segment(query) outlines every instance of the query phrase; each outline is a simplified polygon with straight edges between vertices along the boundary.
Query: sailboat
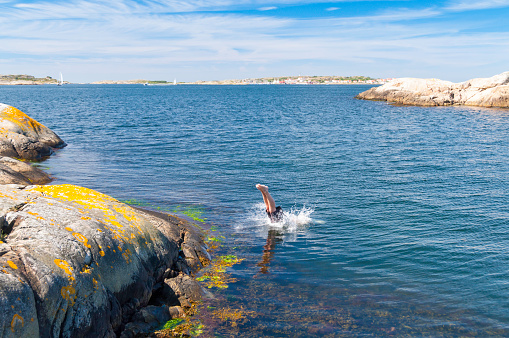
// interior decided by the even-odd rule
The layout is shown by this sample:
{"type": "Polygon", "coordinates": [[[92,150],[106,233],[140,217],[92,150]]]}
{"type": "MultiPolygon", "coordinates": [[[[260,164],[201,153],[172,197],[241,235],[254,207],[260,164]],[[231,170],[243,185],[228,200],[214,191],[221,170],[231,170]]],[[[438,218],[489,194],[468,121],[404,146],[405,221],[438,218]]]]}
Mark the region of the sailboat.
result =
{"type": "Polygon", "coordinates": [[[173,84],[173,85],[177,85],[177,81],[175,77],[173,84]]]}
{"type": "Polygon", "coordinates": [[[63,76],[61,72],[60,73],[60,79],[57,84],[58,86],[62,86],[63,84],[63,76]]]}

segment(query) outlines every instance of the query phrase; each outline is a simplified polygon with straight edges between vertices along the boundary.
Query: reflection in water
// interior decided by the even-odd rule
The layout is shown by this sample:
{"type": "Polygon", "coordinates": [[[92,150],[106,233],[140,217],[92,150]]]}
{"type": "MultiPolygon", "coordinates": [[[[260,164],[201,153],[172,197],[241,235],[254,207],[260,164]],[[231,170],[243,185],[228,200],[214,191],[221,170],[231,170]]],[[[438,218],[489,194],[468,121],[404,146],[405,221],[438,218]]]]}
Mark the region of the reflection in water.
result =
{"type": "Polygon", "coordinates": [[[274,229],[269,229],[267,239],[266,245],[264,247],[262,258],[260,262],[258,262],[257,266],[260,267],[260,273],[264,274],[268,273],[269,264],[273,257],[275,248],[277,243],[281,243],[283,241],[281,232],[274,229]]]}

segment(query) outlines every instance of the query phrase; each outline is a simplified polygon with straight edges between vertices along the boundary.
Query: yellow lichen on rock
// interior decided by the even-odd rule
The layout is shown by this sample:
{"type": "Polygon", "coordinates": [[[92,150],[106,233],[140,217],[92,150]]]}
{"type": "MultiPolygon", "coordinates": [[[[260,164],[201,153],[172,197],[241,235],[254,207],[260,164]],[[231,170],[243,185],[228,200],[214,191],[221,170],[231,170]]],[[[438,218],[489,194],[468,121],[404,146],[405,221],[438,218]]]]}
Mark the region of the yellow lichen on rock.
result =
{"type": "MultiPolygon", "coordinates": [[[[91,189],[67,184],[62,185],[34,186],[27,189],[29,191],[40,192],[43,196],[47,196],[67,202],[70,202],[77,205],[77,209],[85,213],[91,210],[95,210],[102,211],[103,217],[98,221],[106,226],[106,228],[115,233],[115,238],[124,241],[130,241],[133,236],[124,236],[123,224],[117,218],[119,214],[133,227],[139,228],[141,221],[135,211],[130,207],[109,196],[91,189]],[[109,225],[115,227],[107,227],[109,225]]],[[[87,243],[80,237],[73,234],[74,236],[88,247],[87,243]]],[[[89,216],[83,216],[82,220],[90,220],[89,216]]]]}
{"type": "Polygon", "coordinates": [[[3,115],[2,118],[11,122],[17,125],[24,130],[28,127],[33,131],[38,132],[41,128],[45,128],[42,124],[33,119],[18,109],[12,106],[8,106],[0,112],[3,115]]]}
{"type": "Polygon", "coordinates": [[[77,240],[85,245],[85,247],[90,248],[92,247],[88,244],[88,239],[80,233],[75,232],[71,234],[77,239],[77,240]]]}
{"type": "Polygon", "coordinates": [[[54,261],[57,266],[64,270],[64,272],[70,276],[69,278],[71,279],[75,279],[73,277],[73,269],[66,260],[55,259],[54,261]]]}
{"type": "Polygon", "coordinates": [[[76,291],[74,287],[70,285],[69,286],[65,286],[61,288],[61,292],[62,298],[70,302],[71,305],[75,305],[74,304],[76,297],[76,291]]]}

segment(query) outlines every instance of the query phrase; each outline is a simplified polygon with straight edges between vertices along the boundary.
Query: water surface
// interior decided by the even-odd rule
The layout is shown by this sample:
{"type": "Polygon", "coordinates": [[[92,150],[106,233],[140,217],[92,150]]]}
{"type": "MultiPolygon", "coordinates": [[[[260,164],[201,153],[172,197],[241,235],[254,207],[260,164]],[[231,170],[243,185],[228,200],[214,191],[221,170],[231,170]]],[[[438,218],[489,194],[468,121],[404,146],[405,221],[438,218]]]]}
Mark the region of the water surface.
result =
{"type": "Polygon", "coordinates": [[[429,108],[392,106],[385,103],[354,100],[354,96],[370,86],[188,86],[72,85],[64,86],[1,86],[0,102],[13,105],[57,132],[69,145],[41,165],[61,183],[72,183],[95,189],[123,200],[134,200],[168,210],[200,209],[208,222],[203,226],[226,238],[216,254],[234,254],[245,260],[227,270],[237,281],[224,290],[211,289],[216,298],[214,306],[241,309],[249,316],[235,325],[205,319],[205,334],[288,337],[385,335],[410,336],[509,336],[508,214],[509,165],[507,159],[509,144],[509,110],[456,107],[429,108]],[[255,189],[255,183],[266,183],[277,202],[292,215],[305,214],[281,226],[269,226],[263,213],[261,194],[255,189]]]}

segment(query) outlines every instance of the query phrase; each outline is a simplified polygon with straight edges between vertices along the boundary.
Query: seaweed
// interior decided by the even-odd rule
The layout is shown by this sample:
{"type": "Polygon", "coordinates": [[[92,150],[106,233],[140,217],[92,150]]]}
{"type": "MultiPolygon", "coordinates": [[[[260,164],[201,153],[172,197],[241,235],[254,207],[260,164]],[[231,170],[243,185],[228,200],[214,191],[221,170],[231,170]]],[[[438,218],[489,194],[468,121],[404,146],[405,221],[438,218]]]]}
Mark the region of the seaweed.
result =
{"type": "Polygon", "coordinates": [[[196,280],[203,283],[207,288],[212,288],[214,287],[222,289],[228,288],[228,284],[236,282],[238,279],[231,277],[231,275],[226,272],[228,267],[230,267],[243,261],[245,259],[240,259],[233,255],[227,255],[225,256],[220,256],[213,261],[203,274],[203,275],[197,278],[196,280]]]}

